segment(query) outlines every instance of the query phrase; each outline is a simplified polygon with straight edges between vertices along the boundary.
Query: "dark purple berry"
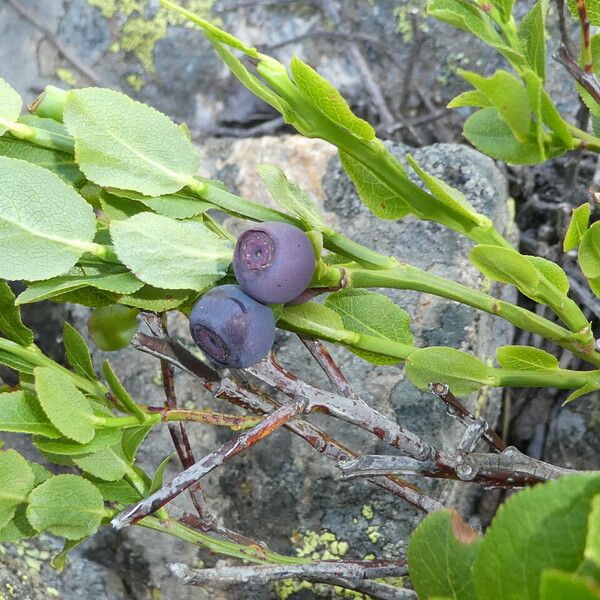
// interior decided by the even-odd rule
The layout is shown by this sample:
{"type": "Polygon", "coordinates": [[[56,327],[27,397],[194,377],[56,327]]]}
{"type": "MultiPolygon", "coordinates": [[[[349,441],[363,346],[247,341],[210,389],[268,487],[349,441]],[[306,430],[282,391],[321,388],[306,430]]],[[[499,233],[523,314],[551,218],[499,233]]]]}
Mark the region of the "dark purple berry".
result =
{"type": "Polygon", "coordinates": [[[273,344],[275,333],[275,320],[271,310],[248,296],[236,285],[224,285],[212,289],[198,300],[192,310],[189,321],[192,338],[205,353],[217,362],[233,368],[243,368],[251,366],[262,360],[269,352],[273,344]]]}
{"type": "Polygon", "coordinates": [[[280,222],[266,222],[252,227],[240,235],[235,248],[233,266],[236,277],[242,289],[251,297],[263,303],[287,303],[295,298],[309,286],[316,267],[315,253],[311,242],[306,233],[294,226],[280,222]]]}

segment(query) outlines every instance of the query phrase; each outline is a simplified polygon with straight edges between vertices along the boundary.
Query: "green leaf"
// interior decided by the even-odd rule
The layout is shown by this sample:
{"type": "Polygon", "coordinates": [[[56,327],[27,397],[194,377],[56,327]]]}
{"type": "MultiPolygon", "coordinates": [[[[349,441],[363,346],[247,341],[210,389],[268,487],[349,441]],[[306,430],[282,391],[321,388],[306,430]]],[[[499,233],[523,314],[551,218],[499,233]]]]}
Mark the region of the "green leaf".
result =
{"type": "Polygon", "coordinates": [[[47,279],[64,273],[70,269],[90,246],[95,234],[95,219],[92,207],[68,185],[57,176],[46,169],[12,158],[0,157],[0,255],[4,258],[0,262],[0,277],[7,279],[24,279],[28,280],[47,279]]]}
{"type": "MultiPolygon", "coordinates": [[[[335,311],[341,318],[345,329],[405,344],[412,345],[414,340],[413,336],[410,330],[410,318],[407,312],[398,306],[390,299],[382,294],[359,289],[345,289],[329,295],[325,302],[325,306],[335,311]]],[[[397,364],[399,359],[379,354],[350,348],[352,352],[364,359],[375,364],[397,364]]]]}
{"type": "Polygon", "coordinates": [[[119,303],[143,310],[147,310],[155,312],[162,312],[173,309],[179,306],[192,295],[195,297],[198,293],[191,290],[168,290],[152,287],[154,286],[146,285],[134,294],[124,295],[119,298],[119,303]]]}
{"type": "Polygon", "coordinates": [[[35,397],[31,394],[24,391],[17,391],[15,392],[0,394],[0,430],[10,432],[37,434],[50,438],[57,438],[61,437],[61,433],[51,424],[35,397]]]}
{"type": "Polygon", "coordinates": [[[28,143],[24,141],[6,137],[0,138],[0,155],[22,160],[40,166],[53,172],[69,185],[75,186],[83,182],[85,178],[75,163],[73,156],[62,152],[55,151],[28,143]]]}
{"type": "Polygon", "coordinates": [[[90,476],[86,476],[86,479],[89,479],[100,491],[105,501],[112,502],[117,502],[124,505],[130,504],[138,501],[142,499],[142,495],[125,479],[110,482],[94,478],[90,476]]]}
{"type": "Polygon", "coordinates": [[[111,234],[116,252],[120,260],[125,264],[144,282],[160,288],[171,289],[190,289],[202,291],[223,276],[232,259],[233,251],[231,243],[222,239],[199,223],[178,221],[150,213],[141,213],[125,220],[111,222],[111,234]]]}
{"type": "Polygon", "coordinates": [[[38,367],[34,370],[35,378],[35,385],[40,404],[52,424],[65,436],[79,443],[86,443],[91,441],[95,434],[95,426],[98,421],[92,410],[91,405],[82,393],[77,389],[68,375],[51,367],[38,367]]]}
{"type": "Polygon", "coordinates": [[[66,275],[31,284],[17,297],[17,304],[26,304],[52,298],[87,287],[92,287],[100,290],[117,294],[133,294],[145,285],[123,266],[109,263],[103,263],[96,266],[75,267],[66,275]]]}
{"type": "Polygon", "coordinates": [[[21,373],[28,374],[32,374],[35,367],[34,363],[30,362],[24,358],[15,356],[15,355],[8,351],[0,350],[0,364],[3,364],[21,373]]]}
{"type": "Polygon", "coordinates": [[[18,506],[26,501],[28,495],[34,485],[34,474],[27,461],[17,452],[12,450],[0,451],[0,527],[5,527],[12,519],[18,506]]]}
{"type": "Polygon", "coordinates": [[[160,196],[150,197],[133,191],[125,190],[110,189],[109,192],[124,199],[134,201],[132,204],[136,205],[140,203],[157,213],[164,216],[177,219],[187,219],[200,214],[211,208],[216,208],[210,203],[202,200],[196,196],[183,192],[179,192],[160,196]]]}
{"type": "Polygon", "coordinates": [[[491,225],[490,219],[476,212],[476,211],[461,192],[423,170],[411,155],[407,155],[407,160],[419,177],[429,189],[438,202],[430,205],[425,215],[427,219],[435,220],[457,231],[468,233],[475,227],[491,225]]]}
{"type": "Polygon", "coordinates": [[[504,70],[498,70],[490,77],[483,77],[474,72],[459,70],[458,74],[474,86],[478,91],[482,93],[496,110],[498,115],[508,126],[517,140],[522,143],[526,141],[530,130],[532,109],[527,89],[518,78],[504,70]]]}
{"type": "Polygon", "coordinates": [[[67,93],[64,111],[64,122],[69,132],[75,138],[75,154],[77,162],[88,179],[101,186],[133,190],[151,196],[174,193],[189,183],[200,165],[200,159],[192,144],[179,127],[163,114],[147,105],[137,102],[118,92],[97,88],[72,90],[67,93]]]}
{"type": "Polygon", "coordinates": [[[120,448],[116,446],[109,448],[105,448],[93,453],[80,456],[73,456],[72,460],[77,466],[85,472],[97,478],[107,481],[116,481],[122,478],[127,473],[129,466],[120,448]]]}
{"type": "Polygon", "coordinates": [[[141,202],[133,200],[130,198],[114,194],[110,194],[103,190],[100,195],[100,205],[103,212],[111,221],[123,220],[142,212],[147,211],[147,207],[141,202]]]}
{"type": "Polygon", "coordinates": [[[540,588],[540,600],[600,600],[600,586],[594,584],[594,582],[571,573],[567,573],[557,570],[548,570],[543,572],[540,588]]]}
{"type": "Polygon", "coordinates": [[[317,230],[325,225],[317,205],[307,194],[306,195],[297,184],[287,179],[283,171],[277,166],[265,164],[259,164],[257,168],[260,178],[274,200],[284,209],[297,216],[308,228],[317,230]]]}
{"type": "Polygon", "coordinates": [[[148,434],[152,429],[154,425],[145,425],[133,428],[129,428],[123,431],[122,447],[128,462],[132,464],[135,462],[136,455],[139,448],[144,441],[148,434]]]}
{"type": "Polygon", "coordinates": [[[513,135],[511,130],[508,126],[499,116],[495,108],[484,108],[470,116],[464,124],[463,134],[476,148],[494,158],[513,164],[522,164],[529,165],[541,162],[544,158],[541,154],[536,141],[530,139],[520,143],[513,135]]]}
{"type": "Polygon", "coordinates": [[[23,324],[19,310],[15,304],[15,297],[11,289],[6,281],[0,279],[0,332],[9,339],[22,346],[30,346],[34,340],[33,332],[23,324]]]}
{"type": "Polygon", "coordinates": [[[399,219],[412,212],[411,206],[401,197],[394,192],[383,182],[353,157],[340,150],[339,155],[342,166],[354,184],[359,195],[364,204],[372,211],[374,215],[383,219],[399,219]]]}
{"type": "Polygon", "coordinates": [[[563,269],[557,264],[541,257],[533,256],[524,256],[536,269],[541,276],[554,288],[564,295],[566,295],[570,287],[570,283],[568,277],[563,269]]]}
{"type": "Polygon", "coordinates": [[[600,475],[576,475],[528,488],[512,496],[500,507],[487,531],[473,570],[473,575],[479,599],[521,600],[525,598],[532,600],[540,599],[539,590],[542,571],[549,569],[557,569],[570,572],[575,571],[583,559],[588,517],[592,499],[600,490],[600,475]]]}
{"type": "Polygon", "coordinates": [[[312,302],[307,302],[302,304],[293,306],[285,305],[277,322],[278,327],[336,342],[343,342],[348,339],[348,333],[345,329],[342,319],[338,313],[325,305],[312,302]]]}
{"type": "Polygon", "coordinates": [[[76,373],[93,381],[97,380],[89,350],[84,339],[78,331],[71,325],[65,321],[63,329],[63,339],[68,362],[76,373]]]}
{"type": "Polygon", "coordinates": [[[101,291],[92,287],[87,286],[73,291],[60,294],[51,298],[50,301],[58,303],[69,303],[78,304],[93,308],[98,308],[114,304],[119,297],[115,294],[101,291]]]}
{"type": "Polygon", "coordinates": [[[93,453],[118,444],[120,442],[122,434],[120,430],[115,428],[108,429],[99,429],[93,439],[89,443],[82,444],[63,439],[52,440],[44,437],[35,437],[33,441],[35,446],[41,451],[47,454],[67,456],[80,455],[93,453]]]}
{"type": "MultiPolygon", "coordinates": [[[[21,97],[4,79],[0,78],[0,119],[12,122],[16,122],[22,109],[22,101],[21,97]]],[[[8,129],[0,121],[0,136],[4,134],[8,129]]]]}
{"type": "Polygon", "coordinates": [[[471,249],[469,256],[472,263],[487,277],[493,280],[515,285],[521,290],[531,290],[536,288],[540,280],[536,267],[524,256],[512,249],[497,246],[483,245],[477,245],[471,249]]]}
{"type": "Polygon", "coordinates": [[[585,560],[586,559],[593,562],[596,566],[600,567],[600,495],[596,495],[592,501],[592,509],[589,515],[588,522],[586,542],[584,553],[585,560]]]}
{"type": "Polygon", "coordinates": [[[572,210],[572,214],[570,222],[563,241],[563,249],[565,253],[578,247],[583,237],[589,226],[591,207],[589,203],[585,203],[572,210]]]}
{"type": "Polygon", "coordinates": [[[583,396],[594,392],[600,389],[600,384],[593,381],[589,381],[581,387],[570,394],[564,402],[563,406],[570,403],[579,398],[583,396]]]}
{"type": "Polygon", "coordinates": [[[93,341],[99,349],[106,351],[115,351],[126,347],[132,340],[137,331],[138,326],[137,322],[138,310],[118,304],[102,307],[97,309],[92,312],[88,319],[88,331],[93,341]]]}
{"type": "Polygon", "coordinates": [[[304,96],[312,106],[324,114],[330,119],[348,130],[365,142],[369,142],[375,138],[375,131],[369,123],[358,117],[353,113],[345,100],[335,87],[325,78],[301,60],[294,56],[291,61],[291,71],[296,84],[304,96]]]}
{"type": "Polygon", "coordinates": [[[478,107],[482,108],[491,106],[490,102],[484,94],[477,90],[469,90],[460,94],[454,98],[448,103],[447,108],[472,107],[478,107]]]}
{"type": "Polygon", "coordinates": [[[59,572],[63,570],[67,562],[67,558],[69,553],[76,547],[86,540],[88,538],[86,537],[76,540],[65,540],[63,545],[63,549],[52,558],[51,562],[51,566],[59,572]]]}
{"type": "MultiPolygon", "coordinates": [[[[538,80],[540,87],[541,106],[540,107],[543,121],[552,131],[555,135],[557,139],[562,145],[563,149],[567,150],[574,149],[579,143],[570,133],[568,123],[563,119],[547,92],[542,86],[542,82],[538,80]]],[[[559,155],[558,151],[552,154],[559,155]]]]}
{"type": "Polygon", "coordinates": [[[581,240],[578,253],[578,259],[581,270],[588,280],[590,287],[596,296],[600,297],[600,222],[596,222],[585,232],[581,240]]]}
{"type": "Polygon", "coordinates": [[[456,600],[477,600],[474,586],[471,575],[471,569],[479,550],[482,541],[479,535],[464,522],[456,510],[444,510],[435,512],[422,521],[411,536],[408,551],[409,568],[412,582],[419,598],[425,600],[439,596],[443,596],[456,600]]]}
{"type": "Polygon", "coordinates": [[[498,362],[502,368],[514,370],[532,370],[534,371],[559,369],[559,360],[552,355],[544,351],[534,347],[514,345],[508,345],[497,348],[496,353],[496,357],[498,362]]]}
{"type": "Polygon", "coordinates": [[[506,22],[510,19],[512,11],[513,5],[513,0],[492,0],[492,4],[498,11],[503,21],[506,22]]]}
{"type": "Polygon", "coordinates": [[[99,490],[90,482],[83,478],[73,475],[67,474],[55,476],[33,490],[29,497],[29,505],[27,509],[27,517],[32,526],[39,532],[48,531],[56,535],[73,540],[91,536],[99,529],[104,512],[103,499],[99,490]]]}
{"type": "Polygon", "coordinates": [[[128,414],[135,415],[142,424],[145,420],[145,413],[136,403],[123,386],[114,371],[109,361],[105,360],[102,366],[104,375],[109,386],[112,392],[123,408],[128,414]]]}
{"type": "Polygon", "coordinates": [[[525,56],[530,66],[539,76],[543,81],[545,77],[546,49],[545,32],[545,22],[548,9],[548,0],[537,0],[533,7],[521,21],[518,30],[518,36],[524,51],[525,56]]]}
{"type": "Polygon", "coordinates": [[[447,385],[455,395],[461,396],[480,389],[489,383],[489,379],[486,366],[476,357],[456,349],[447,347],[432,347],[418,350],[410,355],[406,360],[406,374],[414,385],[421,389],[427,389],[430,383],[442,383],[447,385]]]}
{"type": "Polygon", "coordinates": [[[21,539],[30,538],[36,535],[37,533],[31,526],[28,521],[26,515],[26,504],[20,504],[17,508],[13,517],[10,522],[3,527],[0,527],[0,542],[15,542],[21,539]]]}
{"type": "Polygon", "coordinates": [[[175,455],[175,453],[172,453],[164,459],[160,464],[154,474],[150,487],[149,494],[153,494],[161,488],[163,484],[165,470],[168,464],[172,459],[175,455]]]}

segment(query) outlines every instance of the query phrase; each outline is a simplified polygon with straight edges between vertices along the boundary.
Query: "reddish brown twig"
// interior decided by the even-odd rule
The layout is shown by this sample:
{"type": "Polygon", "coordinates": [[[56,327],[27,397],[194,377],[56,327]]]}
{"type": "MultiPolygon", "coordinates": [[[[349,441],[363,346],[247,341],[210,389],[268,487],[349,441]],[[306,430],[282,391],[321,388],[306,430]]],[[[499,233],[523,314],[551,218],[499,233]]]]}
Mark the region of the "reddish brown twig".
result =
{"type": "Polygon", "coordinates": [[[583,49],[582,50],[582,55],[584,58],[584,66],[583,68],[586,73],[593,73],[593,68],[590,33],[590,22],[588,16],[587,8],[584,0],[576,0],[576,7],[580,23],[582,36],[581,36],[583,49]]]}
{"type": "Polygon", "coordinates": [[[593,97],[596,102],[600,104],[600,84],[594,74],[586,71],[580,67],[580,66],[568,51],[565,46],[560,46],[554,56],[555,60],[562,64],[576,81],[593,97]]]}
{"type": "Polygon", "coordinates": [[[111,522],[116,529],[132,524],[153,513],[196,483],[204,476],[257,443],[307,408],[307,404],[303,399],[282,406],[253,428],[224,444],[216,450],[207,455],[190,467],[182,472],[171,481],[156,492],[115,517],[111,522]]]}
{"type": "Polygon", "coordinates": [[[507,444],[485,420],[475,417],[451,392],[447,385],[439,383],[430,384],[431,391],[446,404],[448,408],[448,414],[459,419],[467,428],[475,424],[480,424],[482,429],[482,437],[487,441],[490,446],[501,452],[507,448],[507,444]]]}

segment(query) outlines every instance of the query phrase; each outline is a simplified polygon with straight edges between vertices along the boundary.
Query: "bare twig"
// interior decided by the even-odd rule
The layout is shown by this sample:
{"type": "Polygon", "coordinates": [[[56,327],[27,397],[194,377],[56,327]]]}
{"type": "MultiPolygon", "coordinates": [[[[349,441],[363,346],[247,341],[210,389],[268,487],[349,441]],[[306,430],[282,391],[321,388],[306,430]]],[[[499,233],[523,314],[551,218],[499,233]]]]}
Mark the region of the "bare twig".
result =
{"type": "Polygon", "coordinates": [[[264,584],[279,580],[292,578],[340,586],[367,593],[371,597],[383,600],[405,600],[417,598],[412,591],[368,580],[386,577],[399,577],[407,574],[406,562],[401,561],[328,561],[297,565],[250,565],[204,569],[192,569],[182,564],[169,564],[171,572],[181,583],[196,586],[212,585],[227,586],[231,584],[264,584]]]}
{"type": "Polygon", "coordinates": [[[88,66],[84,63],[69,49],[64,45],[50,29],[20,2],[17,0],[6,0],[15,11],[43,34],[46,39],[57,49],[60,54],[94,85],[102,87],[103,83],[100,77],[88,66]]]}
{"type": "Polygon", "coordinates": [[[567,11],[566,0],[556,0],[557,9],[558,15],[559,27],[561,42],[566,48],[568,50],[569,54],[573,55],[574,51],[572,45],[570,33],[568,29],[567,11]]]}
{"type": "Polygon", "coordinates": [[[253,428],[224,444],[216,450],[207,455],[190,467],[182,472],[171,481],[156,492],[115,517],[111,522],[115,529],[119,529],[136,522],[154,512],[200,480],[204,476],[260,441],[298,414],[307,408],[306,402],[300,400],[282,406],[253,428]]]}
{"type": "Polygon", "coordinates": [[[414,74],[425,37],[418,25],[418,11],[414,10],[410,12],[410,17],[412,36],[412,42],[402,79],[402,93],[399,103],[399,113],[404,114],[407,108],[413,91],[412,84],[414,74]]]}
{"type": "Polygon", "coordinates": [[[555,60],[564,66],[574,79],[586,89],[594,99],[594,100],[600,104],[600,84],[594,74],[584,71],[573,57],[564,46],[560,46],[554,56],[555,60]]]}
{"type": "Polygon", "coordinates": [[[467,427],[471,427],[477,424],[481,429],[482,433],[480,437],[484,438],[490,446],[501,452],[507,448],[507,444],[485,420],[475,417],[451,392],[448,386],[440,383],[435,383],[430,385],[431,391],[447,405],[449,415],[456,418],[467,427]]]}
{"type": "MultiPolygon", "coordinates": [[[[482,453],[460,454],[455,457],[453,468],[463,481],[477,481],[489,487],[512,488],[522,487],[548,480],[556,479],[560,476],[581,473],[581,471],[559,467],[528,457],[513,447],[508,447],[501,454],[482,453]]],[[[341,466],[344,477],[352,477],[388,473],[426,475],[424,476],[446,478],[446,473],[433,461],[417,461],[408,457],[380,455],[367,455],[341,466]]]]}
{"type": "Polygon", "coordinates": [[[211,127],[205,132],[200,135],[208,134],[218,136],[226,136],[240,138],[246,138],[255,136],[273,134],[286,124],[283,117],[278,117],[247,128],[239,127],[215,126],[211,127]]]}

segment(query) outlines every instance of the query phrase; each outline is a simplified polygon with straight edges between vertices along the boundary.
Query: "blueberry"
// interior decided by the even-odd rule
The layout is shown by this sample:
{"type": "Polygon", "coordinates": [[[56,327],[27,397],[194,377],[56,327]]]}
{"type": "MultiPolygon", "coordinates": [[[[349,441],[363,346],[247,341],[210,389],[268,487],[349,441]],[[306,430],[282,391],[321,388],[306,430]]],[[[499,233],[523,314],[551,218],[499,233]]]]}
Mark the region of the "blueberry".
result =
{"type": "Polygon", "coordinates": [[[315,271],[316,263],[315,254],[311,241],[303,231],[291,225],[279,222],[266,222],[254,226],[242,233],[237,242],[234,253],[233,266],[236,277],[242,289],[251,297],[263,303],[285,303],[291,301],[307,288],[315,271]]]}
{"type": "Polygon", "coordinates": [[[235,368],[244,368],[256,364],[267,355],[273,344],[275,333],[275,321],[272,311],[247,295],[236,285],[222,285],[214,288],[199,299],[193,307],[190,317],[190,330],[193,339],[203,351],[218,363],[235,368]]]}

